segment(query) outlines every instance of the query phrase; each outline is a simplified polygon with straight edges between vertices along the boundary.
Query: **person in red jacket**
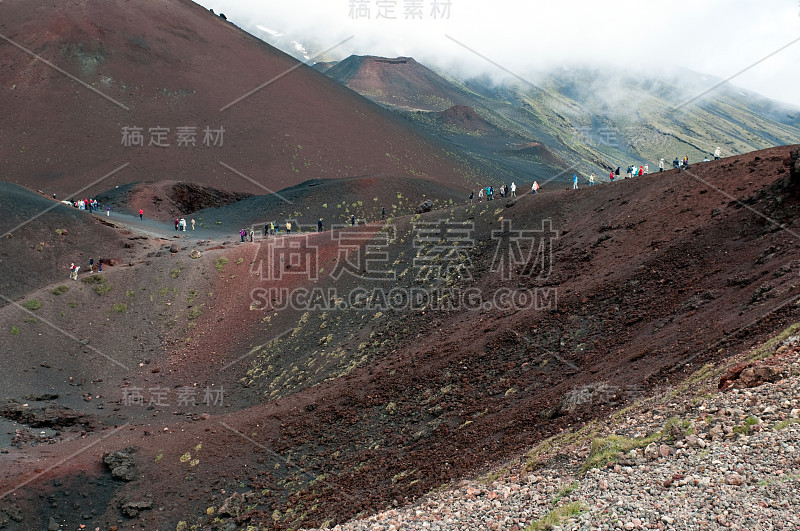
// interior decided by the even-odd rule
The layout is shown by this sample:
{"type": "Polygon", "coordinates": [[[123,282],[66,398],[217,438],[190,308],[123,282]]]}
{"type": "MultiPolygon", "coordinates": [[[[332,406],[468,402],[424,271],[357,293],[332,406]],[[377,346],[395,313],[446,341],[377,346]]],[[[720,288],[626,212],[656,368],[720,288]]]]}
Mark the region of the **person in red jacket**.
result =
{"type": "Polygon", "coordinates": [[[143,209],[140,208],[139,213],[140,217],[140,221],[143,220],[143,209]]]}

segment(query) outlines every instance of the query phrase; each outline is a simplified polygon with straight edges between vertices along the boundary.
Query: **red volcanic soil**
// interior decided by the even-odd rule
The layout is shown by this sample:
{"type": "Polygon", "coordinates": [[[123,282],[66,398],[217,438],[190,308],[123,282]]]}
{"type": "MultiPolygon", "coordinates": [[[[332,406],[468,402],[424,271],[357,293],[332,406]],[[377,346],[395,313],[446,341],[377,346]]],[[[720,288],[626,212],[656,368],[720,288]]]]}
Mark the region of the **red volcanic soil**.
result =
{"type": "Polygon", "coordinates": [[[562,159],[543,144],[536,142],[531,142],[511,150],[502,151],[502,153],[526,160],[538,162],[556,167],[566,167],[565,163],[562,159]]]}
{"type": "Polygon", "coordinates": [[[436,114],[437,119],[441,124],[459,127],[468,131],[484,133],[498,133],[497,128],[485,120],[470,107],[463,105],[458,105],[437,113],[436,114]]]}
{"type": "Polygon", "coordinates": [[[0,456],[0,495],[9,491],[0,510],[19,510],[25,517],[19,528],[43,527],[51,515],[60,523],[107,527],[118,522],[150,528],[175,528],[179,522],[211,528],[226,522],[283,529],[334,523],[410,500],[450,480],[484,471],[489,466],[521,454],[542,438],[620,408],[641,395],[665,390],[708,362],[723,363],[800,319],[797,283],[800,197],[786,170],[790,148],[776,148],[629,180],[521,196],[512,204],[502,200],[439,209],[416,218],[397,218],[388,233],[379,223],[245,243],[215,239],[207,244],[181,239],[176,254],[153,239],[136,252],[139,263],[107,273],[114,290],[101,296],[80,280],[63,295],[49,296],[51,287],[25,294],[43,303],[35,313],[124,363],[126,371],[101,357],[39,323],[24,323],[18,307],[0,307],[0,331],[16,325],[22,332],[3,341],[5,398],[24,400],[14,380],[24,380],[39,394],[51,386],[64,396],[56,400],[93,418],[84,435],[67,428],[51,445],[13,447],[0,456]],[[380,289],[466,288],[497,306],[455,307],[448,297],[441,306],[410,309],[380,305],[380,289]],[[114,481],[101,464],[101,453],[133,446],[138,480],[114,481]],[[582,386],[602,383],[615,392],[605,404],[567,404],[565,397],[582,386]],[[178,405],[174,394],[184,388],[203,390],[225,388],[223,404],[178,405]],[[170,404],[124,405],[123,389],[168,389],[170,404]],[[279,293],[268,288],[318,291],[296,307],[282,307],[279,293]],[[151,501],[132,521],[119,512],[123,501],[151,501]],[[447,265],[441,284],[424,275],[419,264],[447,265]],[[504,305],[506,294],[537,294],[536,304],[504,305]],[[448,253],[430,261],[425,246],[444,240],[448,253]],[[390,265],[392,279],[369,278],[378,271],[363,260],[390,265]],[[371,295],[348,307],[348,293],[359,288],[371,295]],[[475,241],[453,254],[461,234],[475,241]],[[126,312],[113,311],[110,303],[128,302],[126,312]],[[82,371],[80,386],[67,378],[82,371]],[[197,260],[187,256],[192,248],[201,251],[197,260]],[[422,240],[422,229],[439,237],[422,240]]]}
{"type": "Polygon", "coordinates": [[[138,215],[140,208],[148,218],[160,221],[172,221],[177,217],[182,217],[206,208],[217,208],[240,201],[252,196],[252,194],[232,192],[185,182],[162,181],[147,183],[135,183],[110,190],[97,196],[98,201],[104,205],[110,205],[112,209],[123,211],[138,215]]]}
{"type": "Polygon", "coordinates": [[[0,41],[0,76],[3,80],[0,158],[4,161],[4,180],[63,197],[87,186],[87,196],[130,182],[171,180],[198,183],[226,190],[256,193],[282,189],[309,179],[381,174],[426,176],[443,183],[460,184],[466,171],[446,156],[442,148],[410,131],[403,120],[188,0],[138,3],[120,0],[64,2],[48,0],[33,6],[22,0],[5,0],[0,7],[0,32],[14,42],[0,41]],[[141,128],[143,146],[126,144],[123,128],[141,128]],[[68,75],[31,56],[32,52],[68,75]]]}
{"type": "Polygon", "coordinates": [[[453,89],[449,82],[442,77],[410,57],[387,58],[371,56],[360,56],[352,55],[326,70],[326,75],[379,103],[404,110],[443,111],[455,105],[463,105],[468,103],[464,95],[453,89]]]}

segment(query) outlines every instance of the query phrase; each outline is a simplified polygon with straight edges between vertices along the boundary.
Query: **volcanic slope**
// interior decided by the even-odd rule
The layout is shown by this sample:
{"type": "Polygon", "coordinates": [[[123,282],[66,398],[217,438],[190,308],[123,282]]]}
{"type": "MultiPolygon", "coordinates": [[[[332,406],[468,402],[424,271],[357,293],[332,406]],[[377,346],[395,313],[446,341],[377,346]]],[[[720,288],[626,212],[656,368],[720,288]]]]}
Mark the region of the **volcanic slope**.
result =
{"type": "Polygon", "coordinates": [[[47,296],[51,287],[25,295],[42,303],[34,313],[82,338],[93,333],[89,323],[104,323],[89,344],[118,358],[131,369],[89,367],[80,386],[68,378],[76,352],[63,353],[51,332],[39,334],[42,323],[20,322],[25,313],[10,304],[0,309],[0,330],[20,329],[4,342],[5,378],[30,378],[41,394],[49,384],[85,398],[66,404],[94,419],[84,434],[68,431],[49,445],[20,444],[0,456],[0,492],[16,488],[2,503],[24,515],[23,525],[39,527],[51,516],[63,524],[115,525],[123,503],[143,501],[135,523],[149,528],[257,524],[276,530],[334,523],[407,501],[445,483],[520,454],[542,438],[620,407],[643,394],[666,389],[705,364],[732,356],[800,319],[797,283],[800,197],[790,179],[790,148],[782,147],[574,191],[547,186],[536,196],[449,207],[424,214],[328,232],[284,236],[253,242],[198,241],[199,258],[191,259],[182,243],[174,254],[156,238],[139,250],[141,262],[106,275],[114,290],[102,295],[73,281],[65,295],[47,296]],[[437,287],[467,290],[481,299],[459,306],[453,296],[412,309],[380,302],[386,289],[429,291],[437,287]],[[137,480],[112,480],[100,463],[101,453],[133,446],[137,480]],[[154,388],[172,391],[168,405],[125,403],[123,392],[136,388],[152,396],[154,388]],[[601,405],[571,400],[577,390],[601,386],[615,392],[601,405]],[[225,389],[223,405],[201,404],[204,389],[225,389]],[[197,405],[175,404],[175,391],[196,387],[197,405]],[[292,248],[300,259],[275,260],[271,250],[292,248]],[[285,305],[280,290],[311,295],[285,305]],[[113,309],[128,291],[134,292],[123,313],[113,309]]]}
{"type": "Polygon", "coordinates": [[[0,158],[5,162],[1,179],[58,195],[59,200],[87,186],[86,195],[132,182],[172,180],[209,185],[231,191],[257,193],[276,191],[313,178],[394,175],[425,176],[455,186],[474,171],[453,161],[436,143],[409,130],[408,123],[188,0],[170,0],[140,4],[120,0],[64,2],[48,0],[33,7],[21,0],[11,0],[0,4],[0,29],[9,40],[0,43],[0,76],[5,81],[0,96],[2,109],[0,158]]]}
{"type": "MultiPolygon", "coordinates": [[[[523,83],[513,81],[497,82],[488,76],[459,79],[435,72],[409,57],[391,58],[352,56],[324,71],[328,75],[376,102],[400,113],[430,133],[439,135],[469,157],[519,179],[532,174],[539,179],[552,177],[565,168],[574,168],[580,176],[594,173],[604,179],[611,169],[633,163],[657,168],[659,158],[689,157],[691,162],[708,158],[718,145],[725,155],[744,153],[780,144],[792,144],[800,141],[800,116],[798,109],[728,85],[714,86],[719,80],[685,70],[674,76],[649,77],[621,70],[575,69],[531,73],[525,77],[533,82],[523,83]],[[456,128],[452,120],[442,120],[440,114],[446,111],[452,114],[463,108],[491,124],[496,131],[462,125],[456,128]],[[550,153],[533,154],[525,147],[531,143],[544,145],[550,153]]],[[[573,172],[564,172],[562,180],[570,179],[573,172]]]]}

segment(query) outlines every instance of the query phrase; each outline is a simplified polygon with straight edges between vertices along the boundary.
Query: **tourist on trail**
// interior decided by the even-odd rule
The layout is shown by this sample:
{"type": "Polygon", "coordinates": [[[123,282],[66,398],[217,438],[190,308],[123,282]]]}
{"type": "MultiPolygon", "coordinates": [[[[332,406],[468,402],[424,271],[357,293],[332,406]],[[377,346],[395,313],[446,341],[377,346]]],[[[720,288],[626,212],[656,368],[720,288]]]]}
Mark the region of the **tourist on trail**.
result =
{"type": "Polygon", "coordinates": [[[194,232],[195,228],[195,221],[193,218],[189,221],[191,222],[192,229],[194,232]]]}
{"type": "Polygon", "coordinates": [[[510,189],[511,195],[509,196],[513,197],[516,197],[516,186],[514,182],[512,182],[511,185],[510,189]]]}
{"type": "Polygon", "coordinates": [[[98,262],[98,272],[102,272],[102,268],[103,262],[102,257],[98,262]]]}
{"type": "Polygon", "coordinates": [[[595,182],[595,177],[593,173],[589,175],[589,186],[594,186],[595,182]]]}
{"type": "Polygon", "coordinates": [[[179,222],[180,228],[181,231],[185,232],[187,224],[185,219],[183,218],[181,218],[179,222]]]}
{"type": "Polygon", "coordinates": [[[680,163],[679,159],[676,157],[673,162],[673,168],[676,169],[679,167],[680,163]]]}
{"type": "Polygon", "coordinates": [[[318,232],[322,232],[323,226],[323,222],[322,218],[319,218],[317,224],[317,226],[318,232]]]}
{"type": "Polygon", "coordinates": [[[714,152],[714,160],[719,160],[721,155],[721,150],[719,146],[718,146],[714,152]]]}
{"type": "Polygon", "coordinates": [[[354,226],[356,221],[355,215],[351,215],[351,226],[354,226]]]}
{"type": "Polygon", "coordinates": [[[610,172],[610,182],[613,182],[614,180],[614,176],[615,176],[614,172],[610,172]]]}
{"type": "Polygon", "coordinates": [[[106,213],[107,211],[107,217],[110,216],[110,206],[107,206],[106,213]]]}
{"type": "Polygon", "coordinates": [[[382,207],[381,216],[383,221],[384,220],[386,219],[386,211],[385,207],[382,207]]]}
{"type": "Polygon", "coordinates": [[[472,204],[473,202],[474,195],[474,191],[472,191],[469,196],[469,204],[472,204]]]}
{"type": "Polygon", "coordinates": [[[243,227],[240,231],[240,234],[241,242],[245,242],[246,232],[246,231],[243,227]]]}
{"type": "Polygon", "coordinates": [[[140,208],[139,213],[140,217],[140,221],[144,220],[143,219],[143,209],[140,208]]]}
{"type": "Polygon", "coordinates": [[[664,162],[665,162],[663,158],[660,158],[659,163],[659,172],[663,172],[664,170],[664,162]]]}
{"type": "Polygon", "coordinates": [[[291,230],[291,222],[289,221],[287,221],[285,226],[286,228],[286,233],[289,234],[290,234],[291,230]]]}
{"type": "Polygon", "coordinates": [[[534,181],[532,185],[532,194],[536,194],[540,188],[537,181],[534,181]]]}
{"type": "Polygon", "coordinates": [[[619,176],[621,168],[619,167],[618,166],[614,172],[615,177],[616,176],[619,176]]]}
{"type": "Polygon", "coordinates": [[[178,231],[180,227],[180,221],[177,217],[174,221],[175,230],[178,231]]]}
{"type": "Polygon", "coordinates": [[[577,174],[574,174],[573,179],[573,189],[576,190],[578,189],[578,179],[577,174]]]}
{"type": "Polygon", "coordinates": [[[648,175],[649,173],[649,166],[650,165],[646,164],[644,166],[644,175],[648,175]]]}
{"type": "Polygon", "coordinates": [[[479,203],[482,203],[483,197],[483,188],[480,188],[478,193],[479,203]]]}
{"type": "Polygon", "coordinates": [[[77,280],[78,272],[80,268],[80,266],[75,266],[75,264],[71,262],[70,269],[70,278],[74,280],[77,280]]]}
{"type": "Polygon", "coordinates": [[[638,172],[638,176],[642,176],[644,172],[644,170],[643,166],[640,165],[638,172]]]}
{"type": "Polygon", "coordinates": [[[91,272],[92,274],[93,270],[94,260],[92,256],[89,261],[90,274],[91,272]]]}
{"type": "Polygon", "coordinates": [[[490,186],[489,189],[489,194],[488,198],[489,200],[493,200],[494,190],[493,186],[490,186]]]}
{"type": "Polygon", "coordinates": [[[687,166],[689,165],[689,161],[688,156],[685,156],[683,162],[685,163],[682,165],[687,166]]]}
{"type": "Polygon", "coordinates": [[[270,233],[271,235],[275,235],[276,228],[275,227],[274,222],[270,222],[270,233]]]}

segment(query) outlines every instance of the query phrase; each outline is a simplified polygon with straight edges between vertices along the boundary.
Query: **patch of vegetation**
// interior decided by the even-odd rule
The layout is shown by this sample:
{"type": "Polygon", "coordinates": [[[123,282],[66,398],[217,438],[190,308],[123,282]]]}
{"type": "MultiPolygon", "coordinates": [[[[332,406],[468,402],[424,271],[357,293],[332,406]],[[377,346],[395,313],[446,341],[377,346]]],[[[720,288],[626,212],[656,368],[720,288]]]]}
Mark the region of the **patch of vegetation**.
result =
{"type": "Polygon", "coordinates": [[[753,354],[748,359],[748,361],[755,361],[767,358],[773,355],[776,351],[781,343],[792,336],[800,334],[800,323],[794,323],[788,327],[779,334],[766,342],[760,347],[754,350],[753,354]]]}
{"type": "Polygon", "coordinates": [[[113,310],[118,313],[123,313],[127,311],[127,304],[123,303],[118,303],[113,305],[113,310]]]}
{"type": "Polygon", "coordinates": [[[531,523],[524,531],[540,531],[554,528],[570,518],[578,515],[584,510],[580,502],[574,502],[557,507],[546,516],[531,523]]]}
{"type": "Polygon", "coordinates": [[[82,282],[88,285],[93,285],[102,284],[106,282],[105,276],[101,275],[91,275],[85,276],[82,280],[82,282]]]}
{"type": "Polygon", "coordinates": [[[31,323],[34,324],[38,322],[39,321],[35,318],[31,317],[27,317],[23,319],[23,322],[27,323],[31,323]]]}
{"type": "Polygon", "coordinates": [[[97,294],[101,296],[104,295],[110,291],[111,291],[112,287],[110,284],[104,283],[103,284],[97,285],[94,289],[94,290],[97,294]]]}
{"type": "Polygon", "coordinates": [[[55,295],[60,295],[64,293],[69,289],[66,285],[60,285],[52,290],[51,292],[55,295]]]}
{"type": "Polygon", "coordinates": [[[556,494],[554,499],[552,501],[552,505],[557,505],[560,500],[578,488],[580,485],[578,481],[573,481],[571,484],[563,486],[559,490],[556,494]]]}
{"type": "Polygon", "coordinates": [[[204,304],[199,304],[201,305],[191,307],[188,312],[187,317],[190,320],[194,320],[201,315],[203,310],[204,304]]]}
{"type": "Polygon", "coordinates": [[[179,268],[169,271],[172,278],[178,278],[181,272],[181,269],[179,268]]]}
{"type": "Polygon", "coordinates": [[[10,331],[11,335],[13,335],[15,336],[20,334],[20,331],[18,327],[14,326],[12,326],[10,331]]]}
{"type": "Polygon", "coordinates": [[[774,429],[778,431],[784,429],[790,425],[795,424],[800,424],[800,418],[790,418],[779,422],[774,425],[774,429]]]}
{"type": "Polygon", "coordinates": [[[38,300],[34,299],[32,299],[22,304],[23,307],[31,311],[35,311],[41,308],[41,304],[38,300]]]}
{"type": "Polygon", "coordinates": [[[131,290],[126,290],[126,296],[129,297],[134,297],[135,295],[135,291],[131,290]]]}
{"type": "Polygon", "coordinates": [[[224,257],[221,257],[216,260],[215,265],[216,269],[220,271],[223,271],[228,262],[228,259],[224,257]]]}
{"type": "Polygon", "coordinates": [[[604,437],[594,439],[591,444],[590,454],[581,469],[582,472],[605,465],[606,463],[617,459],[618,454],[622,453],[626,453],[634,449],[643,448],[661,438],[661,432],[656,432],[646,437],[638,439],[634,439],[614,434],[604,437]]]}
{"type": "Polygon", "coordinates": [[[68,303],[69,307],[72,308],[76,308],[78,305],[78,303],[73,301],[73,302],[68,303]]]}
{"type": "Polygon", "coordinates": [[[237,258],[236,262],[235,262],[237,265],[242,263],[244,260],[244,259],[240,257],[241,258],[237,258]]]}

